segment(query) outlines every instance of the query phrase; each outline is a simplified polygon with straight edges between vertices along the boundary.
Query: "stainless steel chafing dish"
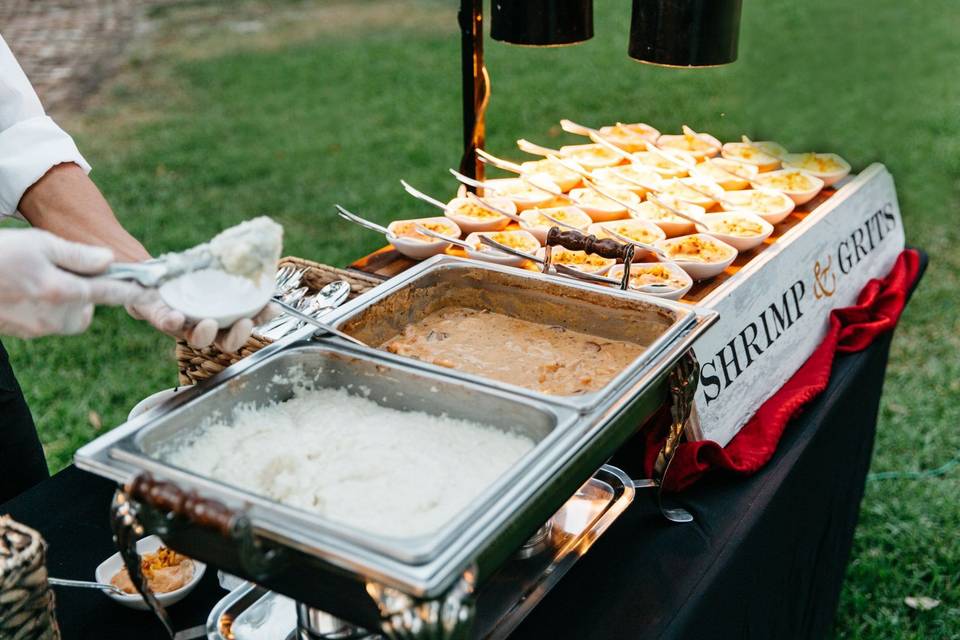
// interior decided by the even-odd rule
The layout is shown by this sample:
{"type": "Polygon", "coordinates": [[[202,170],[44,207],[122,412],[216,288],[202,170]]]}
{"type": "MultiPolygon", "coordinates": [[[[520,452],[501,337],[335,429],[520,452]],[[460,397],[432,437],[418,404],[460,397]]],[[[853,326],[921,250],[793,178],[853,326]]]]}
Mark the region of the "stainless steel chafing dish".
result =
{"type": "MultiPolygon", "coordinates": [[[[695,339],[716,318],[713,314],[632,294],[570,283],[481,264],[440,258],[416,268],[362,297],[336,315],[335,322],[341,326],[407,288],[471,286],[521,314],[526,303],[559,312],[603,310],[611,319],[594,324],[616,336],[616,319],[629,314],[647,314],[650,332],[647,351],[599,393],[573,398],[549,397],[402,358],[378,350],[353,347],[337,339],[316,339],[308,328],[257,353],[82,448],[75,457],[78,466],[123,484],[114,501],[114,523],[122,550],[144,531],[156,533],[175,549],[346,620],[392,637],[468,637],[477,589],[530,538],[642,423],[670,398],[678,369],[689,379],[689,367],[681,367],[695,339]],[[365,533],[165,463],[156,451],[217,412],[224,413],[240,402],[282,401],[290,396],[289,387],[273,378],[296,364],[317,377],[321,386],[367,386],[370,398],[384,405],[474,420],[529,435],[538,445],[452,521],[432,535],[410,540],[392,539],[365,533]]],[[[127,567],[136,566],[128,553],[127,567]]]]}
{"type": "MultiPolygon", "coordinates": [[[[532,390],[449,368],[418,362],[423,368],[549,402],[565,404],[585,413],[622,396],[644,372],[663,365],[664,352],[676,344],[677,338],[689,332],[711,312],[701,313],[689,306],[644,295],[506,267],[446,256],[437,256],[418,265],[338,309],[328,320],[331,325],[371,345],[379,345],[431,313],[448,306],[460,306],[489,310],[536,323],[559,325],[592,335],[646,345],[644,352],[599,391],[569,396],[546,395],[532,390]]],[[[378,356],[392,361],[407,362],[412,360],[378,349],[378,356]]]]}

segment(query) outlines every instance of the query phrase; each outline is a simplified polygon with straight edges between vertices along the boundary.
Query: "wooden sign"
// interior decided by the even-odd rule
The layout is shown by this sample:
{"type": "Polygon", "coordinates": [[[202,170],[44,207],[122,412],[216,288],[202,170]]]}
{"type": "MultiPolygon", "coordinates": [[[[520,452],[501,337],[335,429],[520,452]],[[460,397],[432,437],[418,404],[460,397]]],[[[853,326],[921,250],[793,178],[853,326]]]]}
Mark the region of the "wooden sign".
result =
{"type": "Polygon", "coordinates": [[[829,311],[855,304],[860,291],[870,279],[886,276],[904,247],[904,232],[893,179],[884,166],[876,163],[852,179],[727,280],[695,303],[720,311],[720,320],[696,343],[695,350],[702,367],[696,401],[699,420],[689,424],[688,438],[713,440],[725,446],[759,407],[791,377],[821,342],[827,331],[829,311]]]}

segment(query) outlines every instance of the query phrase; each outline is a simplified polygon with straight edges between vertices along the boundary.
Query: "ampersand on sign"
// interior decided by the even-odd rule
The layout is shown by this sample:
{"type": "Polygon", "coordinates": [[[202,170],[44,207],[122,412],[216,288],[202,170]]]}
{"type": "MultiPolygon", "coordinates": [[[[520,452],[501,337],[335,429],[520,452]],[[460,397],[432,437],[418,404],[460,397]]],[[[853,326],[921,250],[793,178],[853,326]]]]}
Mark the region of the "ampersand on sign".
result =
{"type": "Polygon", "coordinates": [[[816,299],[820,299],[824,297],[832,297],[836,289],[836,275],[831,273],[832,261],[832,256],[828,256],[826,266],[822,266],[818,259],[814,266],[814,292],[816,299]],[[829,281],[829,287],[826,285],[829,281]]]}

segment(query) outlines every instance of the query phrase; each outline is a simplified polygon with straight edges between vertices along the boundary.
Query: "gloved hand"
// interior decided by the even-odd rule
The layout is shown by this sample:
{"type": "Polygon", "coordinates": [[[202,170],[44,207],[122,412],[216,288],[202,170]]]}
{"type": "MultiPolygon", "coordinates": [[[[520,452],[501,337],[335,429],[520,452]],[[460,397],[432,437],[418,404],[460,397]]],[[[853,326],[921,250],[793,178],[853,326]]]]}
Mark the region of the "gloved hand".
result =
{"type": "Polygon", "coordinates": [[[103,272],[113,260],[113,253],[108,249],[70,242],[38,229],[0,230],[0,334],[29,338],[52,334],[77,334],[88,328],[96,304],[118,305],[135,304],[144,299],[145,291],[135,284],[101,278],[85,278],[74,274],[94,275],[103,272]]]}
{"type": "Polygon", "coordinates": [[[143,300],[127,306],[127,310],[134,318],[147,321],[157,329],[176,338],[185,339],[194,349],[202,349],[214,344],[223,352],[230,353],[238,351],[246,342],[255,326],[266,322],[278,314],[278,310],[270,304],[253,318],[239,320],[228,329],[218,331],[217,321],[210,319],[203,320],[191,326],[187,324],[184,314],[168,306],[158,297],[154,296],[151,300],[143,300]]]}

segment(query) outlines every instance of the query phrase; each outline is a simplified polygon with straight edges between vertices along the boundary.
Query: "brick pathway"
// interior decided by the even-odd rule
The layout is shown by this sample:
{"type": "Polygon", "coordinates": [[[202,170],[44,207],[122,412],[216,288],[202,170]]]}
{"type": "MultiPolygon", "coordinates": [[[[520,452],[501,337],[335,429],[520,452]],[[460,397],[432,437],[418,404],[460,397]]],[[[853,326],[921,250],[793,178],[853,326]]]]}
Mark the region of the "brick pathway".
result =
{"type": "Polygon", "coordinates": [[[78,111],[84,98],[96,90],[99,85],[123,60],[123,52],[142,23],[144,8],[151,3],[143,0],[0,0],[0,31],[34,85],[47,110],[55,116],[78,111]]]}

